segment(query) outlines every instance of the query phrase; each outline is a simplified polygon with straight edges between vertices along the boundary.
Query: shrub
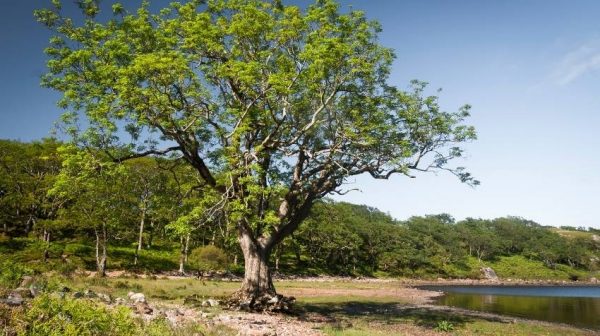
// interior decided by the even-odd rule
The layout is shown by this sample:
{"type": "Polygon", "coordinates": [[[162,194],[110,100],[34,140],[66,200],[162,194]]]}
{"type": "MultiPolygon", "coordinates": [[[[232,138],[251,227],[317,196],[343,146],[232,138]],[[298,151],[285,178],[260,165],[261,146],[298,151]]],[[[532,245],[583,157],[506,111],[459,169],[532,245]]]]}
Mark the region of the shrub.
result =
{"type": "Polygon", "coordinates": [[[32,302],[31,307],[26,313],[24,319],[27,331],[22,334],[45,336],[51,336],[110,335],[138,335],[139,326],[131,315],[131,310],[125,307],[118,307],[114,309],[108,309],[94,302],[85,300],[63,299],[45,294],[35,298],[32,302]]]}
{"type": "Polygon", "coordinates": [[[193,249],[188,258],[191,267],[197,269],[201,271],[214,271],[223,270],[227,268],[227,256],[225,252],[221,249],[213,245],[209,245],[193,249]]]}
{"type": "Polygon", "coordinates": [[[31,274],[32,270],[26,267],[19,263],[13,261],[8,259],[0,263],[0,287],[13,288],[18,286],[23,276],[31,274]]]}
{"type": "Polygon", "coordinates": [[[439,321],[435,329],[438,331],[443,332],[450,332],[454,330],[454,326],[451,322],[444,320],[443,321],[439,321]]]}

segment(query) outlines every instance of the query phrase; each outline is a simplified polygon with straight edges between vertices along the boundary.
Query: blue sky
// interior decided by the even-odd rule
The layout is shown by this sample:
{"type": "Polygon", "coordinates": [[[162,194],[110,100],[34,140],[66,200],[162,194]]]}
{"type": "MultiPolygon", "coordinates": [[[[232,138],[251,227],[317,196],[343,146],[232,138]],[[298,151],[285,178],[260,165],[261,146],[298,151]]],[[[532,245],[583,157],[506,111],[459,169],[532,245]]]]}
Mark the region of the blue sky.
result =
{"type": "MultiPolygon", "coordinates": [[[[491,218],[508,215],[522,216],[545,225],[564,225],[600,227],[600,208],[598,195],[600,191],[600,125],[600,22],[597,18],[600,11],[600,1],[535,0],[457,1],[343,0],[342,5],[364,10],[370,18],[380,21],[384,30],[381,36],[381,43],[396,50],[397,56],[391,81],[403,89],[412,78],[428,81],[433,89],[443,87],[440,103],[450,111],[466,103],[473,105],[471,122],[478,129],[479,140],[467,146],[468,156],[456,164],[465,165],[483,183],[474,189],[462,184],[448,174],[420,174],[416,180],[397,176],[388,181],[374,181],[366,177],[351,180],[349,187],[362,189],[336,199],[375,206],[399,219],[411,216],[446,212],[458,218],[473,217],[491,218]]],[[[58,95],[39,86],[39,76],[45,71],[43,50],[50,34],[33,19],[32,10],[48,3],[41,0],[3,0],[0,16],[0,137],[27,141],[47,136],[61,112],[54,106],[58,95]]],[[[309,1],[288,1],[283,2],[305,4],[309,1]]]]}

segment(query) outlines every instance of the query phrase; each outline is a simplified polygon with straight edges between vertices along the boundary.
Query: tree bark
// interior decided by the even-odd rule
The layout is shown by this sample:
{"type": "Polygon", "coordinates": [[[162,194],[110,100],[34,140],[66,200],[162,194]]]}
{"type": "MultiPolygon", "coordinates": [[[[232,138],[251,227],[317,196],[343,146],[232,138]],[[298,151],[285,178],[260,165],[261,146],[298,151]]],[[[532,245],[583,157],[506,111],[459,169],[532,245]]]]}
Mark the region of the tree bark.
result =
{"type": "Polygon", "coordinates": [[[183,275],[185,272],[185,263],[187,263],[188,255],[189,244],[190,238],[190,234],[186,234],[188,235],[186,237],[182,236],[180,238],[181,249],[180,250],[180,256],[179,273],[183,275]]]}
{"type": "Polygon", "coordinates": [[[43,235],[43,240],[45,244],[43,255],[43,261],[45,262],[48,260],[49,256],[50,238],[50,232],[45,229],[44,228],[43,235]]]}
{"type": "Polygon", "coordinates": [[[100,277],[105,277],[106,275],[107,248],[107,233],[106,226],[102,225],[100,232],[97,230],[95,231],[96,235],[96,252],[97,274],[100,277]]]}
{"type": "Polygon", "coordinates": [[[242,288],[238,291],[237,296],[241,303],[247,303],[251,309],[256,301],[265,296],[271,297],[277,295],[272,281],[270,269],[268,263],[270,252],[252,239],[249,234],[242,234],[239,238],[240,244],[244,257],[244,264],[245,268],[244,279],[242,284],[242,288]]]}
{"type": "Polygon", "coordinates": [[[143,234],[145,221],[146,213],[145,209],[143,209],[140,223],[139,228],[138,244],[135,253],[134,261],[134,265],[138,264],[139,253],[140,251],[143,247],[143,234]]]}

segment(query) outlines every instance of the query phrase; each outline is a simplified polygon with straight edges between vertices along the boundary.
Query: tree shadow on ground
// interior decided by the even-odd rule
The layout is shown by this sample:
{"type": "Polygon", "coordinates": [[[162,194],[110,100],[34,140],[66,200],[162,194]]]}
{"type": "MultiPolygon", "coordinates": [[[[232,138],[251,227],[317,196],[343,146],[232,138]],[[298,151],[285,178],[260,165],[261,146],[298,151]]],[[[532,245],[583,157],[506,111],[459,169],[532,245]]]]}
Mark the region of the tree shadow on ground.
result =
{"type": "Polygon", "coordinates": [[[461,327],[468,323],[478,320],[484,320],[498,322],[509,322],[501,317],[490,314],[482,314],[465,310],[441,306],[425,305],[411,305],[394,303],[366,302],[350,301],[352,302],[330,302],[308,303],[299,303],[299,309],[301,312],[302,319],[314,322],[337,323],[345,319],[352,323],[353,320],[361,320],[368,323],[373,323],[390,324],[411,322],[416,325],[428,328],[435,328],[443,321],[451,322],[454,327],[461,327]]]}

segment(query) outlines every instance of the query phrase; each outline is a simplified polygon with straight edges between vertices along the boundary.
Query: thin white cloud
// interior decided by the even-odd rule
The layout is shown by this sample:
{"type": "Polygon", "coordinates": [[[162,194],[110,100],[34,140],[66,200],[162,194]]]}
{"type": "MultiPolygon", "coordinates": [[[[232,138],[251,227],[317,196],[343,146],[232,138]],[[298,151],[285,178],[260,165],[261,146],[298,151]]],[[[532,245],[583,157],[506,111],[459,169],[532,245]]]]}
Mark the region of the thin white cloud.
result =
{"type": "Polygon", "coordinates": [[[592,73],[600,70],[600,40],[594,40],[585,44],[566,54],[558,64],[551,76],[554,82],[560,85],[567,85],[581,77],[589,73],[592,73]]]}

